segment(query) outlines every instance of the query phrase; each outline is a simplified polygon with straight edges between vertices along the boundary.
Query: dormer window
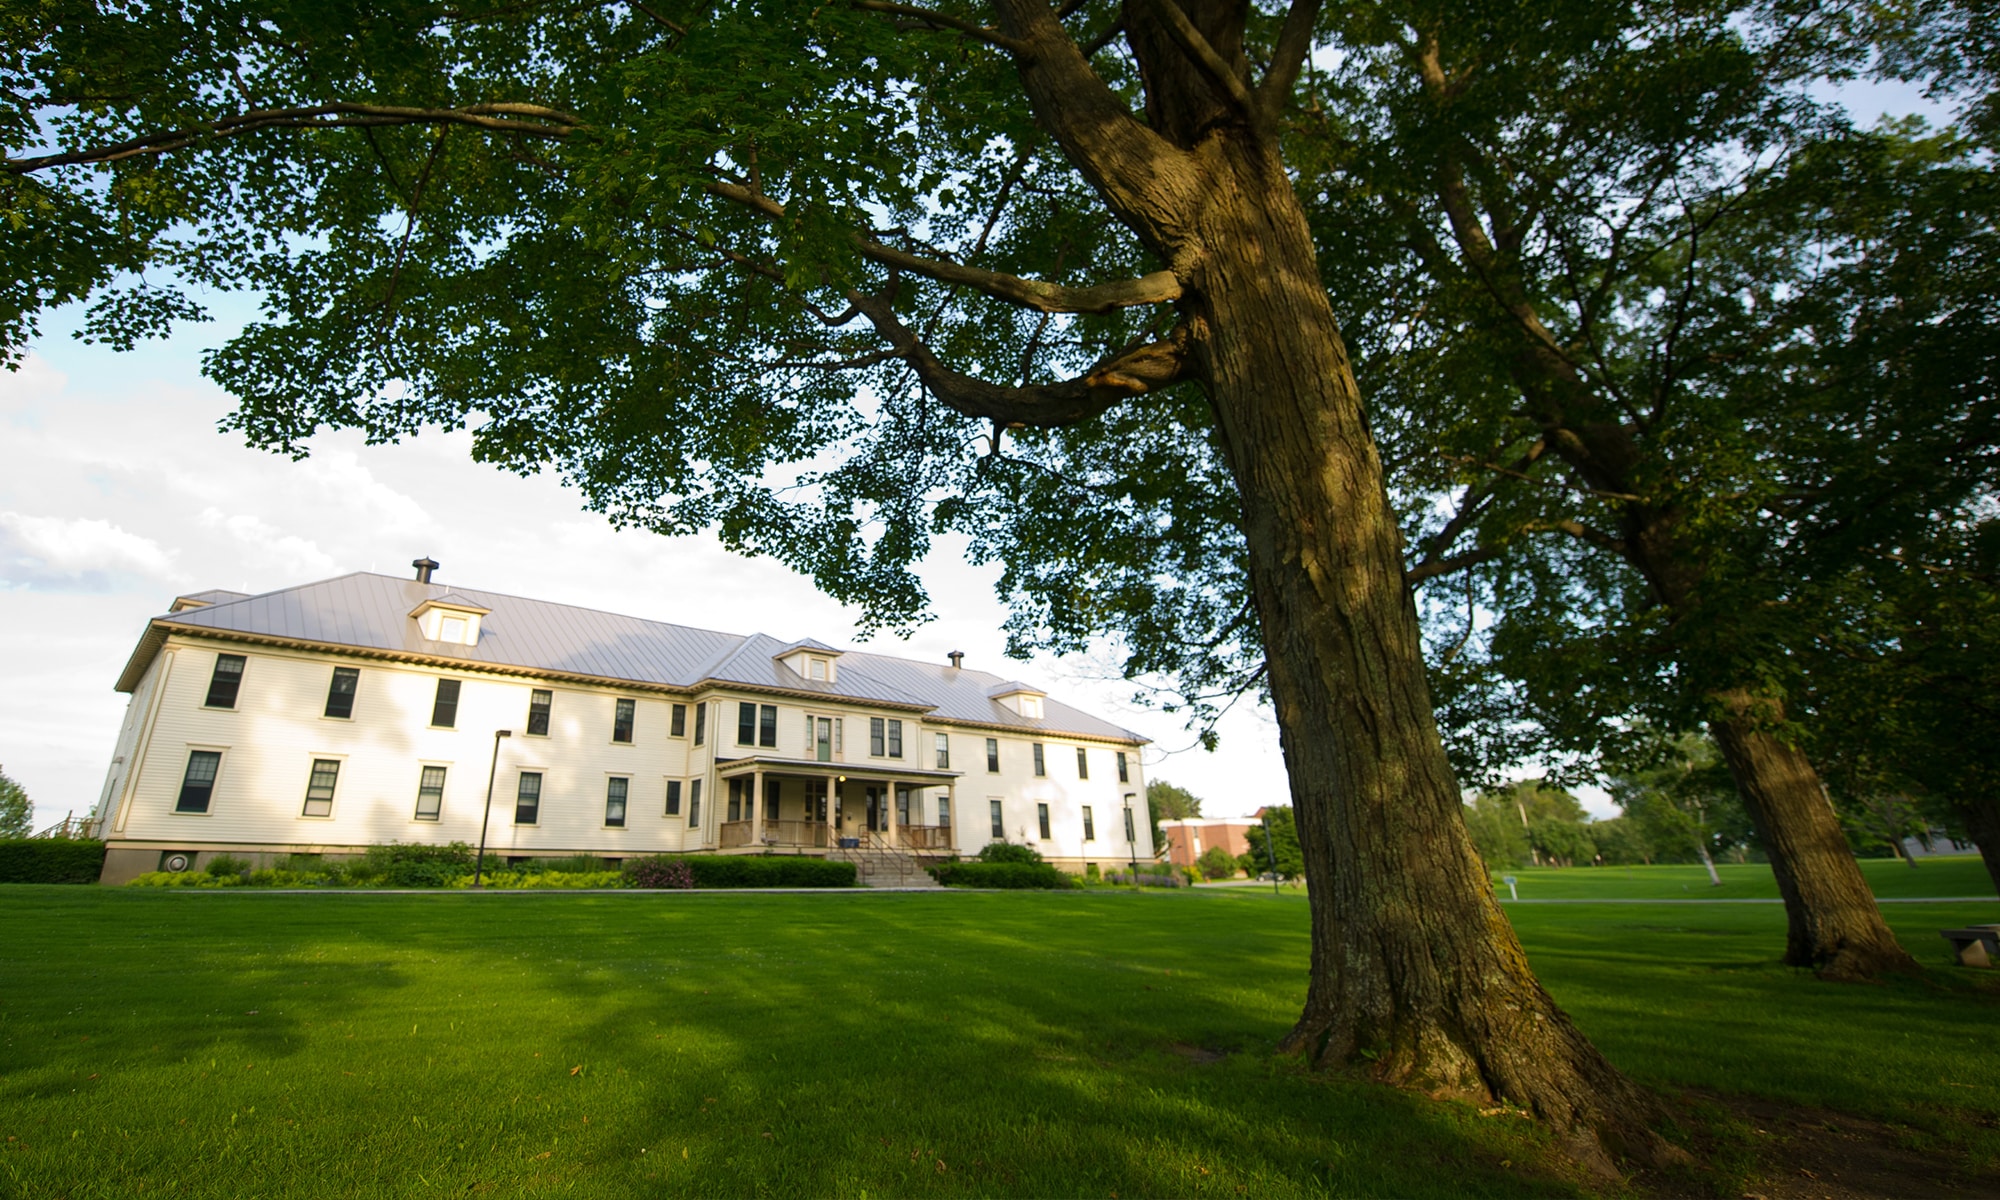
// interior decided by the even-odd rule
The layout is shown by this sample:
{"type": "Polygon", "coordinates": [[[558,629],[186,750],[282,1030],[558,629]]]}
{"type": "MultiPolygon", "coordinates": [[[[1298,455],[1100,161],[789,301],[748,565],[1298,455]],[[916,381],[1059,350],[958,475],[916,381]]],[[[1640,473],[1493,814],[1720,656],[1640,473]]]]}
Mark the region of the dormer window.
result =
{"type": "Polygon", "coordinates": [[[1035,720],[1044,719],[1044,692],[1024,683],[1012,682],[999,685],[989,690],[987,696],[1024,718],[1035,720]]]}
{"type": "Polygon", "coordinates": [[[801,679],[832,684],[838,683],[838,662],[841,652],[811,639],[808,639],[785,646],[772,656],[774,660],[781,663],[801,679]]]}
{"type": "Polygon", "coordinates": [[[427,600],[409,614],[418,622],[421,635],[428,641],[470,646],[478,644],[481,630],[481,619],[491,611],[460,596],[449,595],[427,600]]]}

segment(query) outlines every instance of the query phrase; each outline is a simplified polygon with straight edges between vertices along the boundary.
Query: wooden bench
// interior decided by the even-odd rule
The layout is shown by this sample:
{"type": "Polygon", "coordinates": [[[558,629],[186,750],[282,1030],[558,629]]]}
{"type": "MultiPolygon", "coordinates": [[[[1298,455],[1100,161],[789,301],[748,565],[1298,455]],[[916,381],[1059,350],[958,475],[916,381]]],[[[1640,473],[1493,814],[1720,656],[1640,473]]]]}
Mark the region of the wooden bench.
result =
{"type": "Polygon", "coordinates": [[[2000,961],[2000,925],[1976,925],[1958,929],[1941,930],[1941,936],[1952,943],[1958,961],[1961,965],[1977,967],[1991,967],[2000,961]]]}

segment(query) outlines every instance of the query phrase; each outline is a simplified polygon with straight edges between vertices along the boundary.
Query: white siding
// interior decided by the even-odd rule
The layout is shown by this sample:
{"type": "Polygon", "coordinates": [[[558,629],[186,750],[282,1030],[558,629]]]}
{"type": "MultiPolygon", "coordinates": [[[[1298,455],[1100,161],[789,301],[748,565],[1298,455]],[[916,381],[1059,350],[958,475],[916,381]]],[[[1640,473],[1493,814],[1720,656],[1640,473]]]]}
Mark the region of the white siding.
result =
{"type": "MultiPolygon", "coordinates": [[[[849,823],[861,821],[860,784],[904,770],[936,770],[934,733],[947,733],[956,784],[953,824],[960,853],[974,854],[990,840],[986,798],[1006,797],[1008,836],[1069,864],[1152,856],[1137,747],[1127,747],[1130,780],[1118,782],[1114,747],[1089,742],[1090,779],[1076,778],[1075,739],[1044,738],[1048,774],[1032,774],[1032,735],[999,732],[1001,771],[987,773],[984,730],[928,724],[915,714],[717,690],[697,699],[342,656],[174,637],[162,651],[133,695],[107,787],[110,838],[129,845],[187,849],[226,846],[341,851],[383,842],[478,842],[496,729],[507,729],[493,781],[488,851],[503,856],[584,853],[613,857],[713,847],[728,793],[714,761],[752,755],[811,760],[806,715],[841,717],[845,738],[835,760],[849,767],[849,823]],[[223,757],[208,812],[175,812],[189,753],[216,749],[223,757]],[[247,660],[234,710],[203,707],[217,653],[241,653],[247,660]],[[313,761],[322,757],[341,764],[332,810],[325,818],[302,815],[313,761]],[[738,704],[776,705],[776,747],[738,745],[738,704]],[[360,671],[350,720],[323,716],[334,667],[360,671]],[[448,772],[438,821],[415,818],[422,767],[443,766],[448,772]],[[429,723],[439,678],[462,681],[455,728],[433,728],[429,723]],[[869,754],[871,717],[903,722],[901,758],[869,754]],[[539,815],[534,824],[516,824],[516,797],[523,772],[542,773],[539,815]],[[607,783],[615,775],[630,779],[625,827],[604,824],[607,783]],[[548,734],[527,734],[531,692],[553,693],[548,734]],[[612,741],[615,704],[622,697],[636,701],[633,742],[612,741]],[[668,780],[684,783],[679,815],[664,815],[668,780]],[[687,828],[694,780],[702,781],[701,827],[687,828]],[[1138,846],[1124,838],[1123,805],[1131,794],[1138,846]],[[684,737],[669,735],[674,703],[688,705],[684,737]],[[706,745],[693,746],[697,705],[707,705],[706,745]],[[1050,804],[1051,837],[1038,837],[1036,804],[1050,804]],[[1081,810],[1093,807],[1097,837],[1084,843],[1081,810]]],[[[911,821],[935,824],[942,784],[920,790],[911,821]]],[[[783,783],[786,817],[797,817],[804,786],[795,778],[783,783]]]]}

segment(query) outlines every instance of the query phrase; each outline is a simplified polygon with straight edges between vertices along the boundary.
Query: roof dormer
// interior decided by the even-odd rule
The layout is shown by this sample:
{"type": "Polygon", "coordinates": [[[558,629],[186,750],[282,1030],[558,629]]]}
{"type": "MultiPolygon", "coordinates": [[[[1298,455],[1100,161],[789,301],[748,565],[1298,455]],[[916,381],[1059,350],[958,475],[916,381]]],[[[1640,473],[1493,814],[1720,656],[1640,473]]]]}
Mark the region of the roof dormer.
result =
{"type": "Polygon", "coordinates": [[[785,647],[772,657],[809,682],[837,683],[838,661],[842,653],[813,639],[805,639],[785,647]]]}
{"type": "Polygon", "coordinates": [[[998,685],[987,692],[987,696],[1024,718],[1039,720],[1044,719],[1044,701],[1046,693],[1023,682],[1015,681],[998,685]]]}
{"type": "Polygon", "coordinates": [[[411,611],[410,616],[418,622],[421,633],[426,640],[471,646],[477,644],[480,636],[481,619],[492,611],[454,592],[428,599],[411,611]]]}

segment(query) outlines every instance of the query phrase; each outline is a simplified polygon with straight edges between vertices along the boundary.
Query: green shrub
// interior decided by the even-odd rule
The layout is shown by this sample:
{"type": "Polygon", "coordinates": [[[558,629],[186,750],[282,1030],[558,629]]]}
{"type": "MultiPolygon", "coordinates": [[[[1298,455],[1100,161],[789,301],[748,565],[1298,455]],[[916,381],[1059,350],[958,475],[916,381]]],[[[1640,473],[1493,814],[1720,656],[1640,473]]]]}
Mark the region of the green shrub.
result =
{"type": "MultiPolygon", "coordinates": [[[[594,889],[627,887],[626,877],[622,871],[603,870],[601,864],[598,870],[586,873],[569,870],[548,870],[534,871],[506,870],[484,874],[482,887],[494,889],[594,889]]],[[[473,879],[472,875],[458,875],[445,886],[470,889],[473,879]]]]}
{"type": "Polygon", "coordinates": [[[354,882],[390,887],[446,887],[460,875],[470,875],[475,867],[473,849],[462,841],[442,845],[394,843],[369,847],[362,862],[349,869],[348,876],[354,882]]]}
{"type": "Polygon", "coordinates": [[[602,857],[588,855],[576,855],[566,857],[535,860],[535,869],[544,872],[571,874],[590,874],[603,873],[606,869],[602,857]]]}
{"type": "Polygon", "coordinates": [[[1038,864],[1043,862],[1043,858],[1039,851],[1034,847],[1003,842],[993,842],[984,847],[979,853],[978,858],[981,862],[996,863],[1038,864]]]}
{"type": "Polygon", "coordinates": [[[939,864],[928,868],[935,879],[944,886],[1005,889],[1066,889],[1082,886],[1078,880],[1054,866],[1041,862],[1010,862],[1004,861],[939,864]]]}
{"type": "Polygon", "coordinates": [[[251,873],[252,865],[249,860],[226,854],[221,854],[211,859],[204,869],[208,875],[217,877],[228,876],[246,876],[251,873]]]}
{"type": "Polygon", "coordinates": [[[0,883],[96,883],[101,875],[105,856],[105,842],[99,841],[53,839],[0,839],[0,883]]]}
{"type": "Polygon", "coordinates": [[[696,888],[823,888],[856,886],[856,869],[853,863],[801,856],[763,855],[693,855],[689,856],[651,856],[626,860],[623,872],[632,886],[658,888],[675,886],[667,881],[672,863],[685,863],[696,888]]]}
{"type": "Polygon", "coordinates": [[[1202,853],[1196,864],[1202,876],[1210,880],[1217,880],[1229,878],[1235,875],[1237,868],[1235,857],[1231,855],[1221,846],[1212,846],[1202,853]]]}
{"type": "Polygon", "coordinates": [[[1096,883],[1102,881],[1102,874],[1099,865],[1095,863],[1086,863],[1085,878],[1087,882],[1096,883]]]}

